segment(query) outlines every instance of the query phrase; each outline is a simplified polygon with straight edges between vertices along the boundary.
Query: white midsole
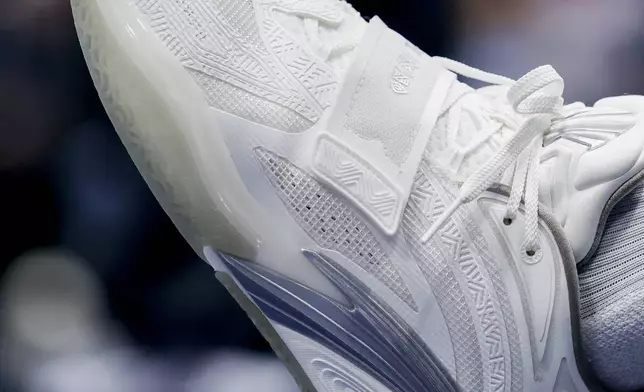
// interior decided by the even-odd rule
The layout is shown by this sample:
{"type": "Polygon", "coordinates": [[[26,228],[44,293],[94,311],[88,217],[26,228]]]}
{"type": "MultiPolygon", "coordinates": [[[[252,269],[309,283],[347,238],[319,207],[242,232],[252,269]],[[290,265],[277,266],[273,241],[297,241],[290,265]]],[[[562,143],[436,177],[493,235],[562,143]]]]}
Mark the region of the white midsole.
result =
{"type": "Polygon", "coordinates": [[[201,254],[204,246],[211,246],[250,259],[255,259],[261,245],[262,254],[269,258],[278,241],[272,241],[273,226],[255,217],[261,216],[261,208],[247,190],[233,163],[215,119],[202,91],[179,62],[144,24],[132,6],[123,0],[72,0],[71,4],[84,51],[96,85],[104,105],[121,138],[158,200],[197,252],[201,254]]]}

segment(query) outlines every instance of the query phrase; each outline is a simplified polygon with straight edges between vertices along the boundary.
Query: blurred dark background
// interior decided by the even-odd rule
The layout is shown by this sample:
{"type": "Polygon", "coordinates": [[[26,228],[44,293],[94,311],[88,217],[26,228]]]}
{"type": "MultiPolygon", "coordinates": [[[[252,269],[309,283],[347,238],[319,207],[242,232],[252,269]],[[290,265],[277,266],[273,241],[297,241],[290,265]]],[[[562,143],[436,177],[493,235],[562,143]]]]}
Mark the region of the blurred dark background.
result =
{"type": "MultiPolygon", "coordinates": [[[[196,257],[155,201],[118,139],[97,98],[80,52],[67,0],[1,0],[0,11],[0,391],[33,392],[146,392],[267,391],[284,392],[297,390],[282,366],[272,357],[269,347],[214,277],[210,267],[196,257]]],[[[377,15],[430,54],[453,57],[480,68],[516,77],[539,65],[550,62],[567,79],[566,99],[593,102],[603,95],[644,92],[644,2],[625,0],[617,4],[600,0],[394,0],[386,1],[356,0],[351,3],[366,17],[377,15]]]]}

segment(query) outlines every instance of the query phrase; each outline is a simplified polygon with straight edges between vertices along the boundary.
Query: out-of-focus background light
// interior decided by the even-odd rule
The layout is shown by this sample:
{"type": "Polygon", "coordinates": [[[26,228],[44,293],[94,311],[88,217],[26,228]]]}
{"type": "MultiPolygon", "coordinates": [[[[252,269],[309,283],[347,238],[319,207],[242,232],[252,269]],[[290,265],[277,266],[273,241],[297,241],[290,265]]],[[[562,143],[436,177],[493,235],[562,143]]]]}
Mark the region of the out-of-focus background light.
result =
{"type": "MultiPolygon", "coordinates": [[[[248,319],[216,280],[211,269],[194,255],[151,195],[117,137],[96,96],[80,52],[67,0],[3,0],[0,4],[0,298],[0,391],[31,392],[194,392],[297,391],[297,387],[248,319]]],[[[621,0],[619,4],[602,0],[393,0],[387,1],[355,0],[353,5],[367,17],[377,14],[430,54],[448,56],[487,70],[516,77],[541,64],[551,63],[566,80],[566,99],[593,102],[604,95],[644,92],[644,3],[638,0],[621,0]]]]}

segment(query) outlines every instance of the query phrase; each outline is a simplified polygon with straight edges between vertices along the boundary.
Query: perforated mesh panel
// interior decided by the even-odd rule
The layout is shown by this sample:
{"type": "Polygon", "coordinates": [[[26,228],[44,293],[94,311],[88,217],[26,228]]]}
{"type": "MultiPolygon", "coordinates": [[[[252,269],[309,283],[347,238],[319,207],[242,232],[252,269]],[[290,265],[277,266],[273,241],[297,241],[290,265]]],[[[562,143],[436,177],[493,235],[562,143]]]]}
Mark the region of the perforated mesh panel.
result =
{"type": "Polygon", "coordinates": [[[342,200],[325,189],[318,182],[284,159],[264,149],[256,149],[256,155],[271,182],[276,189],[280,197],[300,225],[320,246],[340,252],[379,280],[413,309],[417,311],[417,306],[406,285],[372,233],[357,215],[342,200]]]}
{"type": "Polygon", "coordinates": [[[640,186],[616,205],[609,217],[606,224],[603,237],[596,253],[580,271],[579,277],[581,301],[583,343],[587,355],[598,377],[610,388],[616,390],[640,390],[644,388],[644,341],[644,256],[644,187],[640,186]]]}

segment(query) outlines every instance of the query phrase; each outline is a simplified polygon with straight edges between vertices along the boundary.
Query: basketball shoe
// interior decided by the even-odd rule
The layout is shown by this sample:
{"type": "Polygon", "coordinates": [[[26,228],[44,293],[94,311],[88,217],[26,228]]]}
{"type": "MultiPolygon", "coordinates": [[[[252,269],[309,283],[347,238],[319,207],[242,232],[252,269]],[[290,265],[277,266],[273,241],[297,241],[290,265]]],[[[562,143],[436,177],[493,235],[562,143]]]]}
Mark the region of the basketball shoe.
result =
{"type": "Polygon", "coordinates": [[[638,183],[643,167],[644,130],[638,114],[644,106],[641,97],[608,98],[592,106],[562,103],[563,81],[551,66],[539,67],[516,81],[423,53],[376,17],[367,23],[345,1],[331,0],[71,0],[80,40],[97,89],[114,125],[151,189],[194,249],[215,268],[217,277],[245,309],[305,391],[581,391],[600,388],[580,346],[580,312],[576,263],[586,261],[601,237],[602,227],[613,205],[638,183]],[[457,80],[457,74],[492,84],[478,91],[457,80]]]}

